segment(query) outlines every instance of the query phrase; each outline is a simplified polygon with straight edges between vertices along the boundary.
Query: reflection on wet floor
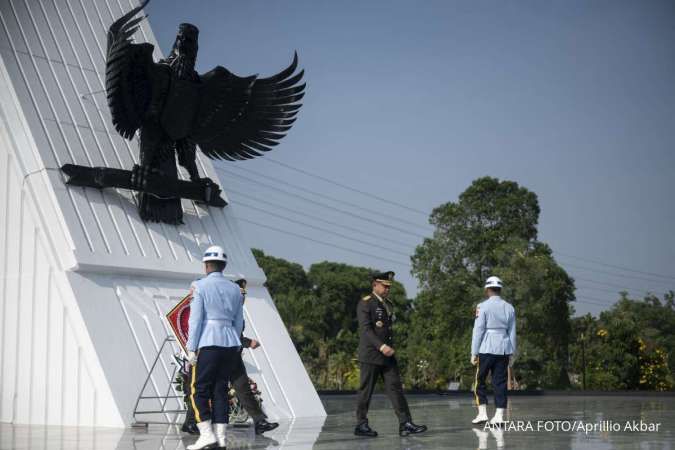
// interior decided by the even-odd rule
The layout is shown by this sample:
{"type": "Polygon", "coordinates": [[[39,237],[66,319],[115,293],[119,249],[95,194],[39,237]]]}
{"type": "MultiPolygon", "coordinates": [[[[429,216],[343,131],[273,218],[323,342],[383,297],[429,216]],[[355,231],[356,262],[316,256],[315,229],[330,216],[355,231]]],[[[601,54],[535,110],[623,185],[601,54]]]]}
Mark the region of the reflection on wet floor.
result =
{"type": "MultiPolygon", "coordinates": [[[[488,427],[472,427],[470,421],[476,413],[470,396],[410,396],[409,400],[415,422],[429,425],[428,433],[406,438],[398,438],[396,418],[385,397],[374,396],[369,417],[371,426],[381,434],[378,438],[361,438],[353,436],[354,418],[354,396],[327,396],[322,399],[329,415],[325,418],[305,418],[282,422],[279,428],[263,436],[256,436],[251,428],[229,428],[228,433],[228,449],[316,449],[320,450],[345,449],[456,449],[463,448],[490,449],[506,448],[587,449],[675,449],[675,397],[555,396],[516,397],[511,399],[507,417],[510,425],[501,430],[488,427]],[[658,431],[648,431],[648,424],[660,424],[658,431]],[[583,427],[594,427],[587,434],[583,427]]],[[[99,449],[180,450],[193,442],[195,437],[182,434],[176,426],[151,425],[147,428],[114,429],[28,426],[0,424],[0,449],[99,449]]]]}

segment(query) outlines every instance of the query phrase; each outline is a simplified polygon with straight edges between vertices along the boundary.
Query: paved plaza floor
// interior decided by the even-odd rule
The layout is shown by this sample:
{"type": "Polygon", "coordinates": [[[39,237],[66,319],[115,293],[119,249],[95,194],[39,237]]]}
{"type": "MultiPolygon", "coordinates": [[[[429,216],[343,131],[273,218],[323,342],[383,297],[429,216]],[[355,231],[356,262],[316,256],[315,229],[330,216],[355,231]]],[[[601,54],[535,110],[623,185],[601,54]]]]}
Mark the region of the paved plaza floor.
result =
{"type": "MultiPolygon", "coordinates": [[[[520,396],[511,398],[507,418],[511,421],[503,430],[472,427],[470,421],[476,413],[470,396],[417,395],[408,397],[415,422],[428,425],[429,432],[414,437],[400,438],[397,433],[397,422],[385,396],[375,395],[371,408],[370,425],[381,434],[378,438],[361,438],[353,436],[354,416],[354,396],[341,395],[322,397],[328,418],[283,421],[278,429],[263,436],[256,436],[250,428],[233,428],[228,431],[228,449],[315,449],[319,450],[346,449],[490,449],[503,448],[524,449],[528,448],[545,449],[675,449],[675,396],[520,396]]],[[[174,426],[151,425],[146,428],[122,429],[49,427],[0,424],[0,449],[116,449],[171,450],[182,449],[194,441],[195,437],[184,435],[174,426]]]]}

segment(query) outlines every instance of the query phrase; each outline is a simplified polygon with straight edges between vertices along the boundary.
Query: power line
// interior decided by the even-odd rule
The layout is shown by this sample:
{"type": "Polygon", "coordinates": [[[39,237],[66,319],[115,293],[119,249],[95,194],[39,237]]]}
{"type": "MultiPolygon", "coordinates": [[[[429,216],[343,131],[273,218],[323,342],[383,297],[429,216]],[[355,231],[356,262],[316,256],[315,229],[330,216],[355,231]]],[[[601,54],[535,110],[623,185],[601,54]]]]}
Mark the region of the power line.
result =
{"type": "MultiPolygon", "coordinates": [[[[283,194],[366,221],[404,233],[420,237],[424,237],[416,233],[405,230],[352,214],[351,212],[339,209],[294,193],[282,190],[277,187],[258,182],[256,183],[283,194]]],[[[280,162],[269,158],[265,158],[269,161],[290,169],[372,198],[426,215],[426,213],[369,193],[347,186],[335,181],[280,162]]],[[[402,255],[408,255],[390,248],[377,245],[354,238],[320,227],[315,226],[278,214],[273,213],[251,205],[242,204],[242,205],[279,218],[326,233],[402,255]]],[[[334,197],[318,193],[274,177],[270,177],[258,172],[246,169],[241,169],[259,177],[271,179],[279,183],[310,194],[325,198],[331,201],[341,203],[373,214],[373,211],[352,203],[341,200],[334,197]]],[[[624,271],[670,279],[675,277],[632,269],[556,251],[556,253],[564,257],[577,259],[624,271]]],[[[565,263],[569,266],[588,271],[616,277],[620,276],[650,282],[664,283],[666,281],[605,271],[573,264],[565,263]]],[[[333,226],[337,226],[371,236],[375,235],[344,225],[337,224],[290,208],[285,208],[286,210],[333,226]]],[[[593,283],[614,287],[623,291],[629,291],[626,287],[601,282],[594,280],[584,280],[593,283]]],[[[218,167],[219,170],[249,182],[249,178],[218,167]]],[[[272,203],[242,193],[238,194],[268,205],[277,206],[272,203]]],[[[382,214],[381,215],[407,224],[418,225],[390,215],[382,214]]],[[[609,292],[615,292],[608,289],[586,287],[591,289],[609,292]]],[[[383,238],[398,245],[405,246],[401,242],[383,238]]],[[[298,237],[305,238],[300,235],[292,234],[298,237]]]]}
{"type": "MultiPolygon", "coordinates": [[[[628,295],[633,297],[639,301],[639,297],[645,298],[651,295],[658,295],[655,293],[651,293],[648,291],[644,291],[643,293],[639,293],[635,291],[631,292],[627,289],[623,288],[619,291],[614,291],[616,290],[595,287],[587,286],[575,286],[579,289],[588,289],[602,291],[611,293],[615,294],[619,294],[622,292],[626,292],[628,295]]],[[[605,284],[603,283],[592,280],[581,280],[585,281],[598,284],[605,284]]]]}
{"type": "MultiPolygon", "coordinates": [[[[406,254],[386,247],[384,247],[357,239],[320,227],[316,227],[287,217],[282,215],[270,212],[261,208],[237,202],[234,203],[275,217],[295,223],[299,225],[308,227],[315,230],[332,234],[341,238],[368,245],[379,249],[388,251],[405,256],[410,256],[406,254]]],[[[620,292],[609,289],[586,286],[577,286],[577,289],[588,289],[597,290],[617,294],[620,292]]],[[[593,280],[587,280],[585,281],[600,283],[593,280]]],[[[585,302],[582,299],[581,302],[585,302]]],[[[627,289],[619,288],[625,290],[627,289]]]]}
{"type": "Polygon", "coordinates": [[[619,277],[636,279],[653,283],[660,283],[664,284],[669,282],[662,280],[658,280],[641,277],[640,276],[615,273],[605,271],[569,263],[561,263],[565,266],[571,267],[579,269],[602,274],[615,277],[619,277]]]}
{"type": "MultiPolygon", "coordinates": [[[[262,213],[266,214],[323,232],[329,233],[339,237],[359,243],[364,244],[383,250],[398,254],[404,256],[409,257],[410,255],[390,248],[347,236],[321,227],[317,227],[282,215],[273,213],[261,208],[255,207],[244,203],[234,202],[240,205],[253,209],[262,213]]],[[[588,289],[595,290],[617,294],[623,291],[630,292],[640,290],[635,288],[631,289],[618,285],[600,282],[596,280],[580,278],[575,278],[576,280],[599,284],[613,287],[616,289],[610,289],[587,286],[576,286],[577,289],[588,289]]],[[[245,194],[230,190],[230,192],[234,192],[238,194],[272,206],[277,206],[271,202],[267,202],[245,194]]],[[[296,210],[291,211],[304,216],[310,217],[331,225],[336,225],[329,221],[325,221],[314,216],[308,215],[296,210]]],[[[362,231],[347,226],[337,225],[358,232],[362,231]]],[[[632,295],[638,296],[643,295],[633,292],[632,295]]],[[[396,241],[392,241],[401,245],[405,245],[396,241]]],[[[371,236],[380,237],[375,235],[371,236]]],[[[646,290],[644,294],[647,294],[646,290]]]]}
{"type": "Polygon", "coordinates": [[[606,304],[604,300],[591,297],[587,297],[589,298],[578,298],[576,299],[576,303],[586,303],[596,305],[598,306],[611,307],[614,305],[612,304],[606,304]],[[599,300],[599,301],[588,300],[590,299],[599,300]]]}
{"type": "Polygon", "coordinates": [[[408,249],[415,246],[417,244],[408,244],[376,234],[367,232],[357,228],[327,220],[308,213],[284,206],[282,207],[272,202],[268,201],[228,188],[228,193],[233,193],[244,198],[286,211],[323,223],[341,228],[364,235],[396,244],[408,249]]]}
{"type": "MultiPolygon", "coordinates": [[[[315,239],[289,231],[263,224],[240,217],[236,217],[237,220],[251,224],[260,227],[272,230],[284,234],[319,244],[360,255],[366,256],[371,258],[396,264],[404,267],[411,268],[410,264],[403,263],[403,262],[381,257],[338,245],[315,239]]],[[[575,300],[576,303],[583,303],[592,304],[598,306],[609,307],[613,306],[613,303],[608,305],[607,300],[600,299],[593,297],[577,297],[575,300]]]]}
{"type": "MultiPolygon", "coordinates": [[[[599,291],[606,292],[614,294],[619,294],[621,291],[605,288],[589,286],[575,286],[577,290],[580,290],[587,289],[599,291]]],[[[624,292],[628,292],[627,290],[623,290],[624,292]]]]}
{"type": "Polygon", "coordinates": [[[411,257],[409,254],[376,244],[348,236],[325,228],[312,225],[278,214],[247,204],[238,202],[232,202],[238,205],[261,212],[265,214],[285,220],[298,225],[303,226],[348,240],[362,244],[374,247],[380,250],[384,250],[393,253],[407,257],[411,257]]]}
{"type": "MultiPolygon", "coordinates": [[[[313,177],[340,187],[375,199],[379,201],[384,202],[417,212],[426,215],[427,213],[387,199],[371,193],[363,191],[302,169],[281,162],[266,156],[266,160],[291,170],[313,177]]],[[[559,251],[553,251],[561,256],[588,262],[615,269],[650,276],[675,280],[674,276],[660,274],[652,272],[644,271],[607,263],[594,259],[582,257],[559,251]]],[[[260,177],[266,177],[274,180],[278,182],[309,193],[365,211],[373,212],[358,205],[315,192],[267,175],[248,169],[241,169],[260,177]]],[[[566,263],[568,266],[616,277],[621,276],[636,279],[653,283],[666,283],[662,280],[655,280],[651,278],[638,277],[619,273],[609,272],[568,263],[566,263]]],[[[391,215],[381,214],[385,217],[388,217],[403,223],[420,226],[391,215]]],[[[244,177],[222,169],[226,172],[244,179],[244,177]]],[[[285,192],[290,196],[295,194],[285,192]]],[[[394,228],[398,231],[402,230],[394,228]]]]}
{"type": "Polygon", "coordinates": [[[615,300],[601,299],[601,298],[586,296],[581,297],[582,300],[586,300],[588,299],[600,302],[605,302],[605,305],[610,306],[611,306],[619,299],[615,300]],[[611,303],[611,305],[607,305],[606,301],[611,303]]]}
{"type": "MultiPolygon", "coordinates": [[[[618,292],[624,291],[628,292],[630,291],[641,292],[641,289],[634,288],[630,289],[626,287],[620,285],[609,283],[599,281],[585,278],[573,277],[575,281],[583,281],[614,288],[619,290],[618,292]]],[[[644,291],[644,295],[648,293],[648,291],[644,291]]]]}
{"type": "Polygon", "coordinates": [[[573,255],[554,250],[554,252],[562,256],[579,260],[596,264],[612,268],[635,273],[652,276],[671,279],[671,280],[675,280],[675,276],[665,275],[651,272],[643,271],[638,270],[616,265],[606,263],[596,260],[573,255]]]}
{"type": "Polygon", "coordinates": [[[410,264],[395,260],[383,257],[375,256],[374,255],[338,245],[315,239],[289,231],[263,224],[240,217],[235,217],[239,220],[259,227],[265,228],[284,234],[293,236],[305,240],[356,254],[387,262],[396,264],[400,266],[410,268],[410,264]]]}
{"type": "MultiPolygon", "coordinates": [[[[325,194],[317,192],[314,190],[293,184],[281,179],[248,169],[242,169],[241,170],[248,172],[259,177],[263,177],[304,192],[321,197],[325,198],[332,201],[373,214],[399,221],[408,225],[422,228],[419,222],[410,222],[399,217],[394,216],[371,209],[325,194]]],[[[424,224],[424,226],[431,226],[428,224],[424,224]]]]}
{"type": "MultiPolygon", "coordinates": [[[[413,227],[424,228],[418,223],[412,222],[402,219],[399,217],[387,214],[346,201],[302,187],[268,175],[248,169],[242,169],[241,170],[252,174],[263,179],[271,180],[275,182],[309,194],[324,198],[337,203],[368,213],[394,220],[413,227]]],[[[231,172],[225,169],[220,169],[228,173],[235,174],[234,172],[231,172]]],[[[236,174],[238,176],[248,180],[252,179],[236,174]]]]}
{"type": "MultiPolygon", "coordinates": [[[[358,216],[350,212],[331,206],[325,204],[291,192],[286,191],[277,187],[264,183],[256,181],[256,185],[264,186],[278,193],[281,193],[293,197],[298,198],[306,202],[320,206],[326,209],[356,218],[363,221],[368,222],[394,230],[404,234],[408,234],[420,238],[424,239],[428,236],[426,236],[385,223],[374,220],[369,218],[358,216]]],[[[235,176],[250,181],[250,179],[237,174],[226,171],[219,167],[217,170],[225,171],[225,172],[230,173],[235,176]]]]}
{"type": "MultiPolygon", "coordinates": [[[[261,159],[268,161],[283,167],[323,181],[353,192],[402,208],[424,215],[428,217],[428,213],[394,201],[382,197],[372,193],[357,189],[334,180],[303,169],[278,161],[267,156],[261,159]]],[[[562,256],[592,263],[611,268],[644,275],[675,280],[675,276],[639,270],[623,266],[607,263],[594,259],[582,257],[559,251],[554,252],[562,256]]],[[[662,282],[664,281],[635,277],[631,277],[651,282],[662,282]]],[[[600,271],[597,272],[602,273],[612,276],[619,276],[614,274],[600,271]]],[[[593,270],[595,269],[583,268],[586,270],[593,270]]],[[[626,276],[624,273],[620,276],[626,276]]]]}
{"type": "Polygon", "coordinates": [[[429,217],[429,213],[409,206],[404,204],[393,201],[374,194],[363,191],[325,177],[281,162],[266,156],[262,159],[276,164],[286,168],[323,181],[356,193],[373,198],[379,201],[383,202],[423,215],[428,218],[429,217]]]}
{"type": "Polygon", "coordinates": [[[583,281],[600,285],[605,286],[612,287],[619,290],[618,292],[631,290],[623,286],[610,283],[602,282],[596,280],[584,278],[580,278],[575,276],[572,278],[576,281],[583,281]]]}
{"type": "MultiPolygon", "coordinates": [[[[241,205],[278,218],[327,233],[359,243],[364,244],[404,256],[409,256],[408,254],[380,245],[358,239],[330,230],[320,227],[315,226],[278,214],[273,213],[265,209],[259,208],[252,205],[236,202],[241,205]]],[[[622,291],[640,291],[640,289],[632,288],[632,289],[619,285],[601,282],[596,280],[574,277],[576,280],[585,281],[610,287],[614,287],[617,291],[609,290],[611,289],[589,288],[592,289],[615,293],[622,291]]],[[[379,237],[345,225],[336,224],[302,212],[284,207],[284,210],[288,210],[305,217],[309,217],[327,224],[344,228],[349,230],[367,234],[375,237],[379,237]]],[[[272,206],[279,208],[278,205],[235,190],[229,189],[229,191],[247,198],[272,206]]],[[[387,239],[388,240],[402,246],[406,246],[398,241],[387,239]]],[[[580,290],[585,287],[579,287],[580,290]]]]}
{"type": "MultiPolygon", "coordinates": [[[[404,267],[411,268],[410,264],[384,257],[377,256],[350,248],[312,238],[286,230],[263,224],[241,217],[236,217],[237,220],[288,235],[301,239],[352,253],[395,264],[404,267]]],[[[596,305],[596,306],[611,307],[616,301],[601,299],[594,297],[584,296],[584,297],[575,297],[575,303],[584,303],[596,305]]]]}
{"type": "MultiPolygon", "coordinates": [[[[266,214],[303,226],[334,235],[338,237],[377,248],[404,256],[410,256],[400,251],[355,238],[321,227],[314,226],[283,215],[274,213],[264,209],[248,204],[236,202],[242,206],[250,208],[260,212],[266,214]]],[[[587,287],[577,287],[580,289],[589,288],[587,289],[599,290],[607,292],[617,293],[621,291],[640,291],[636,288],[630,289],[616,284],[604,283],[596,280],[574,277],[577,280],[613,287],[618,291],[607,289],[587,287]]],[[[334,226],[343,227],[352,231],[362,232],[364,231],[347,226],[340,225],[296,210],[285,208],[285,209],[305,217],[309,217],[314,219],[334,226]]],[[[236,194],[272,206],[279,207],[278,205],[234,190],[229,190],[236,194]]],[[[389,240],[400,245],[406,245],[397,241],[389,240]]],[[[372,236],[379,237],[375,235],[369,234],[372,236]]]]}
{"type": "Polygon", "coordinates": [[[582,301],[587,301],[587,300],[599,302],[603,302],[604,307],[605,306],[611,306],[619,299],[615,300],[611,300],[605,299],[589,296],[583,295],[585,296],[577,297],[576,298],[577,303],[581,298],[582,301]],[[608,302],[612,303],[610,304],[606,303],[608,302]]]}

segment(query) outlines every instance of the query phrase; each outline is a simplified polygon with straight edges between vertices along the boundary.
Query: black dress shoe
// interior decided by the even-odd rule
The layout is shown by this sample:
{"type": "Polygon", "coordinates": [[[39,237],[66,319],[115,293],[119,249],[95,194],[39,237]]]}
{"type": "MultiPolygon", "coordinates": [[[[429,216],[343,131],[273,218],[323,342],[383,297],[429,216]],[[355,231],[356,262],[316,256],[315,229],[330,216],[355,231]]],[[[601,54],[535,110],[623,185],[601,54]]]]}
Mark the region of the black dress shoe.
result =
{"type": "Polygon", "coordinates": [[[373,437],[377,437],[378,433],[370,428],[368,424],[369,423],[363,423],[356,426],[354,433],[357,436],[373,437]]]}
{"type": "Polygon", "coordinates": [[[197,423],[191,422],[193,423],[186,423],[188,422],[182,424],[181,431],[192,435],[197,435],[199,434],[199,430],[196,424],[197,423]]]}
{"type": "Polygon", "coordinates": [[[399,435],[403,437],[407,436],[411,434],[416,434],[421,433],[427,431],[427,426],[423,425],[417,425],[410,421],[400,424],[399,429],[399,435]]]}
{"type": "Polygon", "coordinates": [[[259,420],[255,425],[255,433],[257,434],[261,434],[265,432],[270,431],[278,427],[280,425],[277,423],[271,423],[266,421],[268,420],[264,419],[259,420]]]}

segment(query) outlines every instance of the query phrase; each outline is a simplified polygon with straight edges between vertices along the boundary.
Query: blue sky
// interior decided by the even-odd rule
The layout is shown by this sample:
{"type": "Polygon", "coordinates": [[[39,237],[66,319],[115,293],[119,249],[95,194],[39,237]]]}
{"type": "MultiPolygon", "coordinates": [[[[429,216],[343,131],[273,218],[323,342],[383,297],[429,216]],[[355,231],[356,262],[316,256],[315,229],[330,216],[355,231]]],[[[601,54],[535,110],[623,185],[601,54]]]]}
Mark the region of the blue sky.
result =
{"type": "Polygon", "coordinates": [[[660,293],[675,286],[674,193],[672,172],[675,167],[675,3],[666,1],[510,1],[506,2],[458,1],[352,1],[234,2],[210,0],[153,0],[146,9],[157,38],[165,52],[170,48],[179,22],[192,22],[200,28],[199,71],[222,65],[239,75],[274,73],[287,65],[297,49],[308,82],[307,95],[296,125],[269,158],[225,164],[221,176],[237,216],[277,230],[242,221],[251,245],[304,265],[327,260],[394,270],[413,296],[417,284],[406,265],[415,246],[431,231],[424,213],[445,202],[454,200],[477,177],[488,175],[513,180],[537,193],[541,205],[540,238],[552,246],[560,263],[577,279],[578,312],[598,312],[615,300],[621,287],[637,295],[649,291],[660,293]],[[284,167],[279,162],[409,207],[396,206],[284,167]],[[296,195],[271,190],[262,183],[275,185],[296,195]],[[316,193],[349,203],[337,203],[316,193]]]}

